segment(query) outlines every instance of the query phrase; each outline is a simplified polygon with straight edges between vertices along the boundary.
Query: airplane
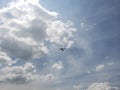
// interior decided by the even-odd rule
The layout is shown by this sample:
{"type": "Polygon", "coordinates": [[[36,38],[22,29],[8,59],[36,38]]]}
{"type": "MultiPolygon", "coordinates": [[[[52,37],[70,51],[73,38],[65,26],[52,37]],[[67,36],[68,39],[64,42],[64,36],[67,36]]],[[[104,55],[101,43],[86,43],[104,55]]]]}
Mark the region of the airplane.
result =
{"type": "Polygon", "coordinates": [[[58,50],[64,51],[65,49],[66,48],[61,48],[58,50]]]}

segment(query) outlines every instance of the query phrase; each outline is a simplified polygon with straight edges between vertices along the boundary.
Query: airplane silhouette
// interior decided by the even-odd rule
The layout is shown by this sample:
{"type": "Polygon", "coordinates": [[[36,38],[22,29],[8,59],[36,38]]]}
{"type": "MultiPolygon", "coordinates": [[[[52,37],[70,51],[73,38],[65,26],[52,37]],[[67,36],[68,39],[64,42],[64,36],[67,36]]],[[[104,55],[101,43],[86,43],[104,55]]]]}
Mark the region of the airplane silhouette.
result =
{"type": "Polygon", "coordinates": [[[58,50],[63,51],[65,50],[65,48],[61,48],[58,50]]]}

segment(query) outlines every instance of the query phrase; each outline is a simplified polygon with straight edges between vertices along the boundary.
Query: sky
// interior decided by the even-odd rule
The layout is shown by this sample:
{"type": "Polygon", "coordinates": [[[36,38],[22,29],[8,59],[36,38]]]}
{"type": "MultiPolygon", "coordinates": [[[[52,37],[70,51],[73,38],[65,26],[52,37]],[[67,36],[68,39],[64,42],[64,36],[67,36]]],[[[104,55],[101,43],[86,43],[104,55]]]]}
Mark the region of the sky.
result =
{"type": "Polygon", "coordinates": [[[120,28],[120,11],[119,13],[120,5],[120,0],[66,0],[1,0],[0,3],[0,90],[120,90],[120,28]],[[66,48],[61,52],[60,48],[66,48]]]}

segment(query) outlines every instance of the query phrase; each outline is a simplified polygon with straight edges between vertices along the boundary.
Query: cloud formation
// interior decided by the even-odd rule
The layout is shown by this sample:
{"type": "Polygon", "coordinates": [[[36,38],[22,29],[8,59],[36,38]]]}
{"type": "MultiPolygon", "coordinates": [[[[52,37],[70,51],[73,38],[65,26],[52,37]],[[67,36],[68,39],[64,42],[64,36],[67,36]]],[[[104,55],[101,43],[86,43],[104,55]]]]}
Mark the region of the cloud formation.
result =
{"type": "Polygon", "coordinates": [[[118,88],[117,87],[113,87],[108,84],[110,83],[105,82],[101,83],[103,82],[99,83],[95,82],[97,83],[94,83],[90,85],[89,86],[87,90],[118,90],[118,88]]]}
{"type": "Polygon", "coordinates": [[[40,79],[48,81],[51,80],[55,79],[55,76],[52,74],[45,74],[47,75],[42,75],[40,78],[40,79]]]}
{"type": "Polygon", "coordinates": [[[10,57],[5,54],[7,53],[1,52],[0,53],[0,66],[7,65],[11,66],[13,64],[17,62],[15,61],[13,61],[10,57]]]}
{"type": "MultiPolygon", "coordinates": [[[[72,39],[73,35],[73,32],[76,31],[72,22],[70,21],[62,22],[58,17],[58,13],[51,11],[50,11],[46,9],[40,5],[39,0],[17,0],[10,3],[5,7],[0,9],[0,51],[1,49],[0,56],[0,82],[15,83],[19,84],[24,83],[26,83],[36,78],[38,74],[35,74],[36,68],[33,64],[34,63],[25,63],[23,67],[19,64],[19,60],[29,61],[32,60],[39,58],[49,53],[49,48],[50,46],[45,42],[49,42],[49,43],[54,45],[59,46],[70,48],[71,46],[74,42],[72,39]]],[[[38,77],[38,79],[47,80],[51,80],[55,78],[55,76],[51,73],[49,74],[43,75],[40,77],[38,77]]],[[[60,71],[63,67],[62,62],[58,62],[51,67],[54,68],[60,71]]]]}
{"type": "Polygon", "coordinates": [[[39,0],[18,0],[18,1],[10,3],[8,6],[0,10],[0,38],[1,44],[0,42],[1,50],[6,53],[7,53],[9,57],[25,60],[30,60],[36,58],[38,58],[45,54],[49,52],[48,47],[49,46],[45,45],[45,42],[50,42],[51,44],[53,43],[62,46],[67,47],[71,47],[71,46],[74,41],[70,39],[72,38],[72,32],[75,31],[75,28],[73,28],[73,24],[71,21],[65,22],[63,22],[57,18],[57,15],[59,15],[55,12],[49,11],[41,6],[38,1],[39,0]]]}
{"type": "Polygon", "coordinates": [[[75,90],[79,90],[83,87],[80,85],[74,85],[73,88],[75,90]]]}
{"type": "Polygon", "coordinates": [[[104,65],[100,64],[96,67],[96,71],[102,71],[100,70],[104,69],[104,65]]]}
{"type": "Polygon", "coordinates": [[[64,67],[63,66],[61,61],[58,61],[58,62],[52,65],[52,68],[59,70],[60,70],[64,67]]]}
{"type": "Polygon", "coordinates": [[[0,70],[0,82],[9,83],[19,84],[28,83],[30,81],[36,79],[34,78],[38,78],[36,77],[38,76],[33,74],[37,71],[36,70],[35,66],[31,63],[27,63],[23,66],[7,66],[1,69],[0,70]]]}

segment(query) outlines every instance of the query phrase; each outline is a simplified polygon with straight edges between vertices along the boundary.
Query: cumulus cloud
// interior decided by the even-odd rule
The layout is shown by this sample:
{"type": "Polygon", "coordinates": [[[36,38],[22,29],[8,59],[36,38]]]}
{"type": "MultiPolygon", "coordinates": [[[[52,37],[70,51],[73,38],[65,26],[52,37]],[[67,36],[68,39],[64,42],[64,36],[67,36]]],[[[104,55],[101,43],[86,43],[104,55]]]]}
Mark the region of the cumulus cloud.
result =
{"type": "Polygon", "coordinates": [[[104,83],[100,82],[102,83],[94,83],[90,85],[89,86],[87,90],[119,90],[117,89],[119,88],[115,87],[110,86],[108,82],[102,82],[104,83]]]}
{"type": "Polygon", "coordinates": [[[9,66],[5,67],[0,70],[0,82],[6,82],[18,84],[26,83],[32,80],[33,80],[39,76],[34,74],[36,71],[36,70],[35,66],[31,63],[27,63],[23,66],[9,66]]]}
{"type": "Polygon", "coordinates": [[[52,68],[59,70],[61,70],[63,67],[63,65],[61,61],[58,61],[58,62],[52,65],[52,68]]]}
{"type": "Polygon", "coordinates": [[[104,65],[100,64],[96,67],[96,71],[100,71],[104,69],[104,65]]]}
{"type": "Polygon", "coordinates": [[[10,57],[5,54],[7,53],[1,52],[0,53],[0,66],[7,65],[11,66],[13,64],[17,62],[15,61],[13,61],[10,57]]]}
{"type": "Polygon", "coordinates": [[[28,60],[40,57],[46,53],[48,53],[49,52],[48,47],[49,46],[45,45],[45,41],[56,44],[69,48],[75,42],[71,39],[73,36],[73,34],[72,34],[76,29],[72,27],[74,26],[72,22],[71,21],[63,22],[57,18],[58,13],[50,11],[46,9],[39,4],[39,0],[17,0],[17,1],[10,3],[7,7],[0,9],[0,38],[1,44],[0,42],[1,50],[6,53],[11,57],[18,58],[16,59],[28,60]]]}
{"type": "MultiPolygon", "coordinates": [[[[27,63],[22,66],[18,64],[20,60],[24,60],[28,61],[29,60],[33,60],[37,58],[39,58],[49,53],[49,49],[52,45],[56,45],[56,47],[65,47],[70,48],[74,42],[72,38],[73,38],[73,34],[76,30],[72,21],[68,21],[64,22],[58,18],[58,13],[51,11],[50,11],[46,9],[40,5],[39,0],[14,0],[13,2],[9,3],[6,7],[0,8],[0,57],[0,82],[14,83],[19,84],[26,83],[37,78],[38,78],[42,81],[48,81],[55,80],[56,78],[57,77],[50,73],[48,74],[43,75],[39,77],[39,75],[35,74],[36,70],[36,67],[31,63],[27,63]],[[50,42],[47,45],[46,42],[50,42]]],[[[58,62],[52,65],[52,68],[59,70],[63,68],[62,62],[58,62]]]]}
{"type": "Polygon", "coordinates": [[[40,78],[40,79],[45,81],[54,80],[55,78],[55,76],[54,75],[50,73],[51,74],[42,75],[40,78]]]}

